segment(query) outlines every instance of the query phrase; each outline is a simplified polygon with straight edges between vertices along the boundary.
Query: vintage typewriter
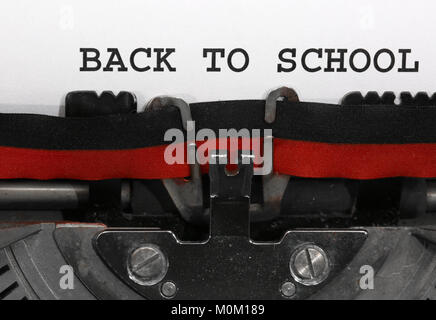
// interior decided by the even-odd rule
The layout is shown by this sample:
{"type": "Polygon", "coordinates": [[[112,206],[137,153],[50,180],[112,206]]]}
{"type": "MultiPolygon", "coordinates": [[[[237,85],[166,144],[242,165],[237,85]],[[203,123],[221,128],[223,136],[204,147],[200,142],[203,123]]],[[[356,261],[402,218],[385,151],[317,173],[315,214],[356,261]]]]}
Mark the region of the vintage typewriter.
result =
{"type": "Polygon", "coordinates": [[[129,92],[99,94],[89,91],[70,92],[65,98],[65,117],[28,114],[0,114],[0,283],[0,299],[414,299],[436,299],[436,97],[423,93],[350,93],[337,105],[301,101],[294,89],[283,87],[273,91],[263,100],[220,101],[190,104],[174,97],[157,97],[138,112],[135,96],[129,92]]]}

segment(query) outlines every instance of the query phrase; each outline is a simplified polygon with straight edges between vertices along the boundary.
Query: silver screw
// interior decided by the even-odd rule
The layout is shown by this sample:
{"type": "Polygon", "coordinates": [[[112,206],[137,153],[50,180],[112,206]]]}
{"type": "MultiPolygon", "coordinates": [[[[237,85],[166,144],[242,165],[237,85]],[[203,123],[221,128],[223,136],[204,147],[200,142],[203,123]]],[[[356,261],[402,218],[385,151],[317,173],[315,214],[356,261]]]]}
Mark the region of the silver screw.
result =
{"type": "Polygon", "coordinates": [[[291,282],[284,282],[282,285],[280,290],[283,296],[287,298],[289,298],[295,295],[296,291],[296,289],[295,285],[291,282]]]}
{"type": "Polygon", "coordinates": [[[328,276],[330,269],[329,261],[327,255],[324,250],[315,245],[309,244],[299,248],[292,254],[290,262],[290,270],[294,279],[301,284],[309,286],[316,285],[324,281],[328,276]]]}
{"type": "Polygon", "coordinates": [[[170,298],[174,297],[177,291],[177,287],[174,282],[168,281],[164,283],[163,283],[161,287],[161,294],[166,298],[170,298]]]}
{"type": "Polygon", "coordinates": [[[156,245],[146,245],[133,251],[130,256],[128,262],[128,273],[131,280],[141,285],[150,286],[157,284],[164,278],[168,270],[168,260],[161,250],[156,245]]]}

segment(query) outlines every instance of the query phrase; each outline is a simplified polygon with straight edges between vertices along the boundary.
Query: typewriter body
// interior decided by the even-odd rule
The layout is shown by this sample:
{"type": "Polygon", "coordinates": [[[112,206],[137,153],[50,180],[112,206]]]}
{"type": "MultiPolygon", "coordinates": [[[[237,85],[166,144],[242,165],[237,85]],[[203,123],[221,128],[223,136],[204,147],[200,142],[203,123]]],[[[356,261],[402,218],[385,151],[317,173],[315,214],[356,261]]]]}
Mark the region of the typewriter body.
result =
{"type": "Polygon", "coordinates": [[[244,1],[198,2],[192,11],[192,1],[111,1],[77,1],[73,4],[50,0],[43,3],[27,0],[0,5],[0,40],[6,45],[0,52],[0,295],[0,300],[75,299],[155,299],[173,303],[178,300],[271,300],[332,299],[436,299],[436,99],[434,83],[434,50],[424,35],[435,33],[432,1],[422,1],[418,9],[408,1],[399,1],[394,12],[391,1],[366,0],[352,6],[345,0],[276,1],[277,8],[261,1],[249,5],[244,1]]]}

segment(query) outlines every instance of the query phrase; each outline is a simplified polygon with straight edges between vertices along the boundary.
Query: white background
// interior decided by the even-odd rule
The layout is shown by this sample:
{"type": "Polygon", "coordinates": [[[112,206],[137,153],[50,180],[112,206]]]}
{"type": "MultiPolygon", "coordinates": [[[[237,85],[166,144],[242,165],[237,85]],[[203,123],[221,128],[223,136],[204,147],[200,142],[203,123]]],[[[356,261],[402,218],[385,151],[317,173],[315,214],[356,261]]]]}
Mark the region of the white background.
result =
{"type": "Polygon", "coordinates": [[[153,1],[132,0],[0,0],[0,112],[24,112],[58,114],[66,92],[74,90],[131,90],[137,95],[140,109],[153,96],[165,94],[183,97],[189,102],[235,99],[262,99],[270,89],[284,85],[295,88],[303,100],[338,102],[346,92],[355,90],[436,91],[436,46],[434,42],[436,27],[434,16],[436,1],[427,0],[365,0],[357,1],[335,0],[257,0],[223,0],[219,1],[191,0],[159,0],[153,1]],[[412,48],[412,59],[421,61],[419,73],[376,72],[372,66],[366,73],[307,73],[300,66],[293,73],[277,73],[278,51],[286,47],[297,48],[299,55],[305,48],[365,48],[373,53],[380,48],[412,48]],[[152,73],[124,72],[78,72],[81,65],[80,47],[93,47],[97,48],[118,47],[128,63],[128,54],[136,47],[176,47],[176,53],[171,55],[171,63],[176,66],[177,72],[152,73]],[[220,73],[205,73],[209,61],[202,56],[202,49],[207,47],[244,48],[250,54],[250,65],[244,73],[233,73],[226,68],[220,73]]]}

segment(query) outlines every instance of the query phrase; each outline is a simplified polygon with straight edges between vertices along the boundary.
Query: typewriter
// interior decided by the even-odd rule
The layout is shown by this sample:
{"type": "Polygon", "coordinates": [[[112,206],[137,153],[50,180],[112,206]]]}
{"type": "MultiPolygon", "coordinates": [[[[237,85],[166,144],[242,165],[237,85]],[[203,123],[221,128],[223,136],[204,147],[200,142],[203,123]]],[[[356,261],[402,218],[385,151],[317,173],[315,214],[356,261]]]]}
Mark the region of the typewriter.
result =
{"type": "Polygon", "coordinates": [[[170,300],[186,299],[279,300],[317,299],[436,299],[436,97],[427,94],[359,92],[348,93],[338,105],[302,101],[294,90],[284,87],[271,91],[264,100],[223,101],[188,104],[180,98],[162,96],[154,99],[140,111],[133,93],[78,91],[66,94],[65,117],[23,114],[0,114],[0,300],[54,299],[147,299],[170,300]]]}

